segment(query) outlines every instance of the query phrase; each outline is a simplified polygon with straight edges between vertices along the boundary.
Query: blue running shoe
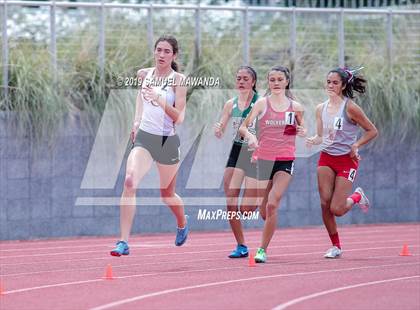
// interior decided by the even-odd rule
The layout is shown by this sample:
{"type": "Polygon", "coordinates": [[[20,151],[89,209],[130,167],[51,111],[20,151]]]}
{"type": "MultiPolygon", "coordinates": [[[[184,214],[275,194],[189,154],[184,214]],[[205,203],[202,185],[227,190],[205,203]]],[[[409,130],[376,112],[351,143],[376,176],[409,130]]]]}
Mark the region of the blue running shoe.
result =
{"type": "Polygon", "coordinates": [[[110,254],[113,256],[118,256],[118,257],[122,255],[129,255],[129,247],[127,242],[121,240],[116,243],[116,248],[111,251],[110,254]]]}
{"type": "Polygon", "coordinates": [[[248,249],[246,245],[238,244],[235,250],[232,251],[228,257],[231,258],[237,258],[248,257],[249,254],[248,249]]]}
{"type": "Polygon", "coordinates": [[[186,222],[184,228],[177,228],[177,232],[175,241],[175,245],[177,246],[181,246],[186,242],[188,235],[189,231],[188,220],[188,215],[185,215],[186,222]]]}

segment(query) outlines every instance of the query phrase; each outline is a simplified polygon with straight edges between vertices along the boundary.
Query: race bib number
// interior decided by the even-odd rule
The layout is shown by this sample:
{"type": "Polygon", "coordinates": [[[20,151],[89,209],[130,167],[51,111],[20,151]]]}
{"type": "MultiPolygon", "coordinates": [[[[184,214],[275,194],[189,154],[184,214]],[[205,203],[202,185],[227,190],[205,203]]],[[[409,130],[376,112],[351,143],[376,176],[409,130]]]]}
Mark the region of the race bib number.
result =
{"type": "Polygon", "coordinates": [[[354,181],[356,174],[357,171],[354,169],[350,169],[348,177],[348,180],[352,182],[354,181]]]}
{"type": "Polygon", "coordinates": [[[343,128],[343,124],[344,118],[342,117],[335,117],[334,122],[334,129],[337,130],[342,130],[343,128]]]}
{"type": "Polygon", "coordinates": [[[294,125],[295,121],[295,112],[286,112],[285,115],[285,124],[288,125],[294,125]]]}

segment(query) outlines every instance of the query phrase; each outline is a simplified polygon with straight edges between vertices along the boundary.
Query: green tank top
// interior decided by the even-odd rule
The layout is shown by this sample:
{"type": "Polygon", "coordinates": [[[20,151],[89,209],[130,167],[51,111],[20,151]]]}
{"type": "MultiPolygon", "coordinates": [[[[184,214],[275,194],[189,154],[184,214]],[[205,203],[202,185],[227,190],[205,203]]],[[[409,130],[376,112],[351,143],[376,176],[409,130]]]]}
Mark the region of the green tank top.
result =
{"type": "MultiPolygon", "coordinates": [[[[248,107],[243,111],[239,109],[238,101],[238,97],[235,97],[233,101],[232,114],[231,112],[233,131],[234,129],[234,136],[233,141],[235,144],[246,145],[247,141],[242,138],[238,131],[242,123],[248,115],[257,100],[258,100],[259,96],[257,93],[254,93],[253,97],[248,107]]],[[[256,118],[249,127],[248,125],[248,129],[252,134],[256,134],[256,118]]]]}

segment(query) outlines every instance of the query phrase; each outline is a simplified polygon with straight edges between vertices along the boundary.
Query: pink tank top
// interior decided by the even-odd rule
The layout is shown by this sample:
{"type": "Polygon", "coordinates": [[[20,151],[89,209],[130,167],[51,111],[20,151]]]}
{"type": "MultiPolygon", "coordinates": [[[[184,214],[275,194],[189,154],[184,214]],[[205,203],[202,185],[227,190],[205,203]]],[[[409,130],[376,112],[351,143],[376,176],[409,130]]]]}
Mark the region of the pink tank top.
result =
{"type": "Polygon", "coordinates": [[[286,111],[278,112],[273,109],[267,96],[266,103],[266,111],[258,118],[258,138],[259,146],[253,155],[260,159],[275,161],[287,161],[295,159],[295,142],[297,130],[296,127],[296,116],[293,107],[292,101],[289,100],[290,104],[286,111]]]}

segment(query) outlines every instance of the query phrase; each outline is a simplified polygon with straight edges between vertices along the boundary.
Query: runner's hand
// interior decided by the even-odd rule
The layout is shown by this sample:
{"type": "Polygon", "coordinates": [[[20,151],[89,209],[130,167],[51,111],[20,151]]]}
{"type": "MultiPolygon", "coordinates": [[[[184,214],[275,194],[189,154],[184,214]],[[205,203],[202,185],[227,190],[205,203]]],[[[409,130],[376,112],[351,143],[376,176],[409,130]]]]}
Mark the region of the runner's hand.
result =
{"type": "Polygon", "coordinates": [[[153,104],[157,106],[159,105],[159,101],[160,93],[154,88],[150,86],[147,86],[143,88],[142,93],[145,99],[150,102],[155,103],[153,104]]]}
{"type": "Polygon", "coordinates": [[[359,154],[358,149],[358,145],[354,144],[353,144],[351,148],[350,157],[353,159],[358,161],[361,160],[361,156],[359,154]]]}
{"type": "Polygon", "coordinates": [[[301,137],[306,137],[307,131],[308,130],[304,127],[299,125],[297,125],[297,135],[301,137]]]}
{"type": "Polygon", "coordinates": [[[312,147],[314,145],[318,145],[322,143],[322,137],[320,137],[317,135],[315,135],[315,136],[307,138],[306,141],[306,146],[308,147],[312,147]]]}
{"type": "Polygon", "coordinates": [[[213,127],[215,136],[220,139],[221,138],[223,134],[222,125],[220,122],[216,122],[218,123],[215,123],[213,127]]]}
{"type": "Polygon", "coordinates": [[[248,133],[247,136],[248,140],[248,144],[250,148],[257,149],[259,146],[258,141],[255,135],[254,135],[250,133],[248,133]]]}
{"type": "Polygon", "coordinates": [[[132,127],[130,135],[130,139],[133,145],[134,145],[136,138],[140,123],[138,122],[134,122],[133,126],[132,127]]]}

